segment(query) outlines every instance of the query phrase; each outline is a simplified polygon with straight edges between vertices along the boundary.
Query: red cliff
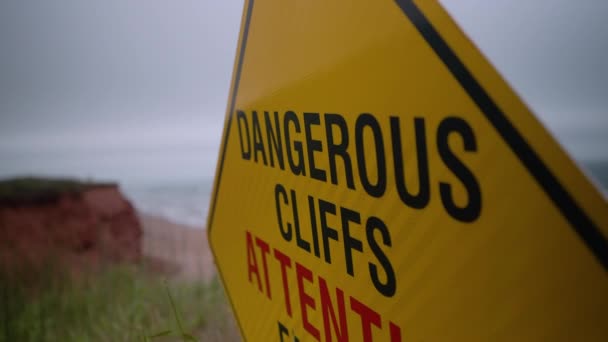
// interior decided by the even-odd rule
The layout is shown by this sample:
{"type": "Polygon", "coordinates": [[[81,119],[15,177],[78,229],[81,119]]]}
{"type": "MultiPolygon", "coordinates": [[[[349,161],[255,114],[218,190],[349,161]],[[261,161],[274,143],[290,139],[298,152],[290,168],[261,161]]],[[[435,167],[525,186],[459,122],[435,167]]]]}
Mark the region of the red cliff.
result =
{"type": "MultiPolygon", "coordinates": [[[[39,191],[32,191],[31,187],[13,187],[6,192],[6,181],[4,185],[4,195],[0,190],[0,260],[4,263],[15,265],[25,262],[36,264],[54,258],[79,267],[86,267],[106,262],[134,262],[140,259],[142,230],[133,206],[121,193],[116,184],[86,184],[71,182],[66,186],[46,188],[39,191]]],[[[48,185],[48,180],[23,179],[17,181],[28,182],[44,182],[48,185]]]]}

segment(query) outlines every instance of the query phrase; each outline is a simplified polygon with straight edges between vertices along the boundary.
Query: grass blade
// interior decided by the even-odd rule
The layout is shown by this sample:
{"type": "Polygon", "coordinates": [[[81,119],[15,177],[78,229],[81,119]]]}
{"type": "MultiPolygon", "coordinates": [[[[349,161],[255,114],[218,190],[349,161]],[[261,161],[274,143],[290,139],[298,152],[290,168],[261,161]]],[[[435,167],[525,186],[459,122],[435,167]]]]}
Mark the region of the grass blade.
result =
{"type": "Polygon", "coordinates": [[[174,301],[169,289],[169,287],[167,282],[165,279],[165,283],[164,283],[167,294],[170,301],[171,306],[173,310],[180,334],[183,335],[184,331],[182,323],[174,301]]]}
{"type": "Polygon", "coordinates": [[[148,336],[149,339],[152,339],[169,335],[173,331],[169,330],[165,330],[152,335],[148,336]]]}

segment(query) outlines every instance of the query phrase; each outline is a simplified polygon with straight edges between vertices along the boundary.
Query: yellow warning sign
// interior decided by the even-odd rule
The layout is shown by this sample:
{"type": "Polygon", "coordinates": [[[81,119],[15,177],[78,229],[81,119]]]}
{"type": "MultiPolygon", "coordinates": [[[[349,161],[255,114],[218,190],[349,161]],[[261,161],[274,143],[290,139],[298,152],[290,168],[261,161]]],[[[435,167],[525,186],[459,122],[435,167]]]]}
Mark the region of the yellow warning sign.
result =
{"type": "Polygon", "coordinates": [[[248,0],[245,7],[208,227],[209,239],[222,278],[244,338],[249,341],[608,341],[608,204],[436,1],[342,1],[248,0]]]}

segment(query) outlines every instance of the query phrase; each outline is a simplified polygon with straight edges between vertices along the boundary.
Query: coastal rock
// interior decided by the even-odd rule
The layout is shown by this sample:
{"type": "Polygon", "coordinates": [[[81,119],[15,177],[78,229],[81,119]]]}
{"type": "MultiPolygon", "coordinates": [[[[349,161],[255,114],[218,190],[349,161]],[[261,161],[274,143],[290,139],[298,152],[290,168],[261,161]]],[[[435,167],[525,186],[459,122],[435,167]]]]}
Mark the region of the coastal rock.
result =
{"type": "Polygon", "coordinates": [[[121,193],[117,184],[87,184],[73,183],[80,185],[56,191],[41,190],[34,195],[22,196],[23,191],[17,192],[18,196],[5,196],[0,199],[0,260],[5,264],[11,265],[30,264],[39,265],[45,262],[61,261],[77,267],[88,267],[107,262],[137,262],[141,257],[141,248],[142,230],[136,213],[132,205],[121,193]]]}

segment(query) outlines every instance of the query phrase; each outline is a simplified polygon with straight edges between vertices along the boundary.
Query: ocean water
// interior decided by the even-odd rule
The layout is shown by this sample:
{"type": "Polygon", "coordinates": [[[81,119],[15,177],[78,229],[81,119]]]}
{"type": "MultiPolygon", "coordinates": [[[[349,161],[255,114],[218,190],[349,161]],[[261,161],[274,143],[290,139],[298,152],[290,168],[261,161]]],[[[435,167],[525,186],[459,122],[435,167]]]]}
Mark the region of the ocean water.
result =
{"type": "Polygon", "coordinates": [[[161,182],[153,184],[122,185],[121,188],[126,197],[129,198],[136,208],[140,211],[165,218],[173,222],[188,225],[197,228],[205,229],[213,184],[213,178],[206,179],[176,182],[161,182]]]}

